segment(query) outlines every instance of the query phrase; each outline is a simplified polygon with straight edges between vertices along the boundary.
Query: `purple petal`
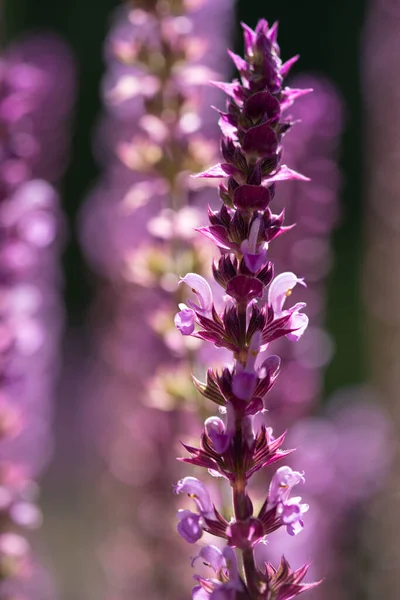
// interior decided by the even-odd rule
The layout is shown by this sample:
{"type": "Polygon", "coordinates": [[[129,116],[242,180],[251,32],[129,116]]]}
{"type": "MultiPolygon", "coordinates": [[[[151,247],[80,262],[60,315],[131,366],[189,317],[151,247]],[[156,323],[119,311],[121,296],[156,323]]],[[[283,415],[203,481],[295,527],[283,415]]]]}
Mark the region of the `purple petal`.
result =
{"type": "Polygon", "coordinates": [[[177,524],[177,528],[178,532],[184,540],[185,539],[189,543],[195,543],[202,537],[203,533],[202,528],[200,524],[201,516],[188,510],[178,510],[178,516],[179,520],[177,524]]]}
{"type": "Polygon", "coordinates": [[[291,68],[298,60],[300,56],[301,55],[296,55],[284,63],[283,64],[280,69],[280,72],[283,78],[287,76],[291,68]]]}
{"type": "Polygon", "coordinates": [[[242,22],[241,25],[243,29],[244,36],[245,48],[246,53],[250,53],[248,52],[251,51],[256,39],[256,35],[255,31],[251,29],[248,25],[242,22]]]}
{"type": "Polygon", "coordinates": [[[262,33],[262,37],[268,36],[269,30],[268,22],[265,18],[261,18],[257,23],[255,31],[258,34],[262,33]]]}
{"type": "Polygon", "coordinates": [[[235,373],[232,380],[232,391],[235,396],[241,400],[249,400],[252,398],[257,382],[257,376],[255,373],[251,373],[244,371],[239,373],[235,373]]]}
{"type": "Polygon", "coordinates": [[[304,95],[311,93],[313,90],[312,88],[304,89],[297,89],[285,88],[282,92],[281,110],[282,111],[291,106],[296,99],[304,95]]]}
{"type": "Polygon", "coordinates": [[[301,519],[299,519],[294,522],[286,526],[287,533],[292,536],[296,536],[297,535],[301,532],[304,527],[304,521],[301,519]]]}
{"type": "Polygon", "coordinates": [[[248,67],[246,60],[245,60],[240,56],[228,49],[228,53],[238,71],[246,71],[248,67]]]}
{"type": "Polygon", "coordinates": [[[222,163],[219,163],[215,165],[202,172],[193,175],[194,178],[217,178],[226,177],[226,173],[222,167],[222,163]]]}
{"type": "Polygon", "coordinates": [[[237,125],[230,122],[229,115],[221,114],[221,116],[218,122],[221,131],[223,135],[229,138],[236,140],[237,138],[237,125]]]}
{"type": "Polygon", "coordinates": [[[238,567],[236,554],[232,548],[226,545],[223,550],[223,554],[229,571],[230,581],[229,580],[230,587],[238,590],[242,589],[242,586],[238,567]]]}
{"type": "Polygon", "coordinates": [[[272,308],[276,316],[279,316],[282,312],[286,298],[290,296],[293,289],[297,283],[304,284],[303,280],[298,278],[293,272],[284,272],[275,277],[271,283],[268,292],[268,303],[272,308]]]}
{"type": "Polygon", "coordinates": [[[242,275],[237,275],[229,281],[226,289],[226,293],[234,298],[239,302],[245,301],[249,302],[255,298],[261,298],[263,293],[263,285],[261,281],[253,277],[242,275]]]}
{"type": "Polygon", "coordinates": [[[183,335],[191,335],[195,328],[195,313],[193,309],[189,308],[184,305],[180,305],[180,307],[185,306],[182,310],[175,315],[174,321],[175,325],[182,334],[183,335]]]}
{"type": "Polygon", "coordinates": [[[199,558],[204,562],[213,569],[216,574],[221,571],[222,568],[226,567],[226,562],[222,552],[219,548],[213,545],[203,546],[198,555],[192,561],[192,567],[199,558]]]}
{"type": "Polygon", "coordinates": [[[280,115],[280,104],[278,100],[267,91],[262,91],[252,95],[245,103],[243,109],[244,114],[254,121],[265,115],[270,119],[280,115]]]}
{"type": "Polygon", "coordinates": [[[275,156],[278,148],[278,141],[275,133],[268,123],[265,123],[252,128],[245,133],[243,140],[243,151],[249,154],[264,158],[271,158],[275,156]]]}
{"type": "Polygon", "coordinates": [[[280,357],[276,355],[271,355],[265,359],[259,371],[259,376],[262,378],[268,377],[271,378],[276,377],[278,373],[280,367],[281,361],[280,357]]]}
{"type": "Polygon", "coordinates": [[[201,233],[214,242],[219,248],[226,249],[237,249],[237,244],[230,242],[228,238],[227,231],[225,227],[221,225],[212,225],[208,227],[199,227],[194,230],[201,233]]]}
{"type": "Polygon", "coordinates": [[[181,282],[185,283],[191,288],[193,292],[197,297],[199,301],[199,305],[190,302],[191,308],[198,309],[199,307],[202,311],[207,312],[211,311],[213,303],[213,299],[212,292],[210,286],[206,280],[201,276],[195,273],[188,273],[185,277],[181,278],[181,282]]]}
{"type": "Polygon", "coordinates": [[[278,171],[273,175],[268,177],[266,181],[267,183],[287,180],[295,180],[310,181],[310,178],[307,177],[291,169],[285,165],[281,165],[278,171]]]}
{"type": "Polygon", "coordinates": [[[243,92],[239,83],[236,79],[235,81],[229,83],[223,82],[214,81],[210,81],[210,84],[226,93],[228,96],[233,98],[236,100],[241,100],[243,97],[243,92]]]}
{"type": "Polygon", "coordinates": [[[305,481],[303,476],[300,472],[294,471],[288,466],[282,466],[277,470],[272,479],[270,485],[268,499],[268,504],[275,507],[278,503],[287,501],[293,487],[299,483],[305,481]]]}
{"type": "Polygon", "coordinates": [[[264,267],[267,261],[267,250],[265,249],[260,250],[260,252],[256,254],[251,254],[246,251],[246,246],[245,242],[248,240],[243,240],[241,247],[242,254],[243,252],[244,261],[248,269],[253,273],[255,273],[260,270],[264,267]]]}
{"type": "Polygon", "coordinates": [[[301,507],[297,504],[285,504],[282,509],[281,518],[282,522],[286,525],[291,524],[295,522],[299,519],[302,514],[301,507]]]}
{"type": "Polygon", "coordinates": [[[218,587],[214,590],[210,597],[210,600],[233,600],[234,596],[232,594],[232,589],[230,589],[226,584],[219,587],[218,587]]]}
{"type": "Polygon", "coordinates": [[[192,600],[210,600],[210,593],[205,590],[202,586],[195,586],[192,590],[192,600]]]}
{"type": "Polygon", "coordinates": [[[233,200],[236,207],[241,209],[264,210],[268,205],[271,199],[270,191],[266,187],[254,185],[245,184],[240,186],[234,191],[233,200]]]}
{"type": "Polygon", "coordinates": [[[230,441],[230,436],[226,434],[224,422],[218,417],[209,417],[205,422],[205,429],[208,436],[211,440],[215,450],[220,454],[224,453],[227,449],[229,445],[230,441]]]}
{"type": "Polygon", "coordinates": [[[298,341],[308,327],[309,320],[307,315],[303,313],[294,312],[290,320],[288,325],[290,329],[294,329],[285,336],[291,341],[298,341]]]}
{"type": "Polygon", "coordinates": [[[201,514],[208,515],[214,515],[214,510],[209,493],[205,485],[201,481],[194,477],[185,477],[177,483],[173,491],[177,494],[182,493],[187,494],[194,500],[201,514]]]}

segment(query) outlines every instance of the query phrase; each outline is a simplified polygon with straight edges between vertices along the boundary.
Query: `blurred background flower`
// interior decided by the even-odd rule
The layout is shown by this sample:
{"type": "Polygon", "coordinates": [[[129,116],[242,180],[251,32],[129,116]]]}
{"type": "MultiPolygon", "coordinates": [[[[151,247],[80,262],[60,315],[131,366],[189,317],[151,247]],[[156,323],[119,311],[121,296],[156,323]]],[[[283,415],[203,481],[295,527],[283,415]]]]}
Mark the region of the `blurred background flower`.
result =
{"type": "Polygon", "coordinates": [[[0,171],[0,246],[1,408],[0,467],[1,524],[0,529],[1,552],[0,583],[2,597],[54,598],[47,576],[39,564],[35,549],[31,550],[25,534],[41,525],[42,515],[36,504],[38,494],[38,482],[52,457],[53,451],[52,423],[55,400],[54,393],[60,369],[61,342],[64,322],[61,257],[65,239],[66,228],[56,187],[68,163],[72,106],[75,98],[75,76],[73,60],[68,46],[56,36],[43,33],[26,37],[12,43],[4,50],[1,58],[0,93],[1,146],[0,171]],[[63,71],[63,79],[58,78],[59,71],[63,71]]]}

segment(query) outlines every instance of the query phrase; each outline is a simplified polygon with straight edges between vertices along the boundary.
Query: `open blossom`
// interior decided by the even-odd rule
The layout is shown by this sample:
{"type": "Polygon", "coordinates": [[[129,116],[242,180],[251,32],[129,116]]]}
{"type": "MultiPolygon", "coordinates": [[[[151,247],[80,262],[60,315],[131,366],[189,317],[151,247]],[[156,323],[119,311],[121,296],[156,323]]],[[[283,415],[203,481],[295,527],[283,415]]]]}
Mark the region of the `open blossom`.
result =
{"type": "Polygon", "coordinates": [[[283,308],[286,300],[291,294],[294,287],[298,284],[305,285],[303,279],[299,279],[294,273],[288,272],[279,275],[272,281],[268,291],[268,303],[272,308],[276,316],[291,315],[290,320],[290,326],[294,329],[286,336],[292,341],[297,341],[305,331],[308,325],[308,316],[298,311],[305,307],[305,303],[299,303],[288,309],[283,308]]]}
{"type": "Polygon", "coordinates": [[[186,283],[191,289],[198,299],[198,305],[189,300],[188,301],[189,306],[193,309],[206,314],[210,312],[212,308],[213,300],[212,292],[209,284],[203,277],[194,273],[189,273],[181,279],[181,282],[186,283]]]}
{"type": "Polygon", "coordinates": [[[275,507],[282,521],[290,535],[297,535],[304,526],[302,516],[308,511],[309,507],[307,504],[301,504],[301,497],[290,497],[292,488],[299,483],[304,481],[304,477],[301,473],[294,471],[289,467],[280,467],[273,477],[270,486],[268,498],[268,509],[275,507]]]}
{"type": "Polygon", "coordinates": [[[190,543],[194,543],[202,537],[205,522],[204,517],[212,519],[215,515],[215,513],[208,490],[197,478],[191,477],[186,477],[178,482],[174,489],[175,494],[185,493],[195,501],[198,514],[192,512],[188,510],[182,510],[178,511],[178,521],[177,528],[180,535],[190,543]]]}
{"type": "Polygon", "coordinates": [[[192,335],[195,329],[196,314],[200,314],[206,316],[212,312],[213,306],[213,297],[211,288],[207,281],[200,275],[193,273],[189,273],[181,279],[180,283],[186,283],[195,295],[198,301],[197,304],[189,299],[187,301],[189,306],[183,303],[179,303],[180,312],[175,315],[174,322],[176,326],[183,335],[192,335]]]}
{"type": "Polygon", "coordinates": [[[212,516],[214,513],[213,507],[209,493],[207,489],[201,481],[193,477],[186,477],[178,482],[174,489],[176,494],[184,493],[194,500],[198,509],[200,514],[206,516],[212,516]]]}
{"type": "Polygon", "coordinates": [[[222,551],[216,546],[209,545],[202,548],[199,554],[192,562],[192,566],[196,565],[197,559],[201,559],[205,565],[212,569],[214,577],[210,578],[205,578],[198,575],[195,575],[199,585],[194,587],[192,593],[192,600],[235,600],[240,593],[244,591],[244,587],[240,577],[236,556],[233,550],[229,547],[225,547],[222,551]]]}

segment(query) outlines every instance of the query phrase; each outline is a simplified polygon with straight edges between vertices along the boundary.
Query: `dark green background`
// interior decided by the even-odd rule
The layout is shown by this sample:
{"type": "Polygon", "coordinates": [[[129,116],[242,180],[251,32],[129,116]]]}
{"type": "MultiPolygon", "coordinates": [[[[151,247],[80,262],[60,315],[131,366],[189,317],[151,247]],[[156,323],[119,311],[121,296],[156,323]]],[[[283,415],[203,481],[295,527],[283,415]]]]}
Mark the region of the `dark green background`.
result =
{"type": "MultiPolygon", "coordinates": [[[[347,108],[347,125],[343,143],[342,166],[345,176],[345,184],[342,200],[344,214],[342,224],[335,236],[336,266],[330,281],[329,310],[329,328],[333,333],[338,350],[327,375],[327,391],[361,379],[363,370],[361,310],[359,296],[359,270],[361,255],[362,186],[361,181],[362,113],[359,86],[359,73],[360,35],[364,19],[365,5],[364,0],[314,0],[269,2],[256,0],[239,0],[236,41],[240,47],[239,21],[244,20],[252,26],[261,17],[280,21],[280,43],[283,59],[297,53],[301,53],[300,70],[323,72],[334,80],[344,97],[347,108]]],[[[25,30],[51,28],[61,34],[71,44],[79,65],[79,99],[73,133],[73,150],[72,161],[63,183],[64,206],[71,224],[71,240],[65,255],[66,299],[71,324],[82,324],[91,295],[91,277],[83,262],[74,232],[74,221],[77,210],[98,171],[91,153],[91,133],[100,107],[98,91],[103,68],[102,59],[102,43],[107,30],[109,13],[120,3],[114,0],[5,0],[6,19],[5,34],[9,40],[25,30]]]]}

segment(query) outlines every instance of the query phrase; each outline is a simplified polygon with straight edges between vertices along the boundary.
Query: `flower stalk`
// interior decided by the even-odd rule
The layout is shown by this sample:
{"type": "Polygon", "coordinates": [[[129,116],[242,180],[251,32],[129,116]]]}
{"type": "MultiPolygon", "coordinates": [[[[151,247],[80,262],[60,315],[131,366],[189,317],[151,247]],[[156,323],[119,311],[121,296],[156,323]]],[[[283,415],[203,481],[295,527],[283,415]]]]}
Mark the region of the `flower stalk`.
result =
{"type": "Polygon", "coordinates": [[[267,562],[265,549],[268,535],[283,526],[290,535],[297,535],[304,527],[303,516],[310,507],[291,495],[293,487],[304,482],[304,474],[282,465],[272,477],[268,494],[258,513],[254,509],[248,490],[248,482],[254,474],[292,452],[281,448],[285,435],[275,438],[265,418],[268,403],[265,397],[277,378],[280,364],[278,356],[270,355],[261,363],[260,353],[266,351],[274,340],[285,336],[295,343],[307,328],[308,318],[302,311],[306,304],[299,302],[287,309],[288,300],[297,284],[306,285],[291,271],[274,276],[274,267],[267,254],[270,243],[292,227],[284,226],[284,213],[274,215],[269,206],[274,197],[276,183],[290,179],[303,180],[308,178],[282,164],[282,140],[293,124],[287,110],[296,98],[310,91],[283,87],[283,81],[298,56],[282,64],[277,38],[277,24],[270,26],[262,19],[254,31],[244,24],[245,58],[229,53],[241,77],[230,83],[214,82],[228,97],[226,112],[219,111],[220,117],[222,162],[201,173],[197,177],[225,179],[218,188],[222,206],[218,211],[209,210],[209,226],[197,229],[219,247],[221,257],[213,263],[213,276],[224,292],[224,304],[219,308],[206,279],[194,273],[187,274],[182,281],[189,286],[196,299],[181,305],[174,322],[183,335],[190,335],[231,351],[234,365],[219,372],[209,368],[205,384],[195,380],[195,385],[202,395],[218,404],[221,416],[206,420],[199,449],[184,445],[190,456],[179,460],[208,469],[212,475],[227,479],[232,489],[233,515],[229,521],[212,505],[207,487],[197,478],[186,477],[175,486],[175,493],[187,493],[195,502],[198,514],[185,511],[179,522],[178,531],[190,543],[198,542],[204,532],[224,540],[228,545],[221,551],[217,546],[205,546],[199,554],[214,572],[213,578],[196,575],[198,583],[193,590],[193,600],[228,600],[239,599],[288,600],[318,585],[302,583],[309,565],[293,571],[283,556],[278,570],[267,562]],[[239,572],[236,556],[232,549],[239,551],[244,573],[239,572]]]}

